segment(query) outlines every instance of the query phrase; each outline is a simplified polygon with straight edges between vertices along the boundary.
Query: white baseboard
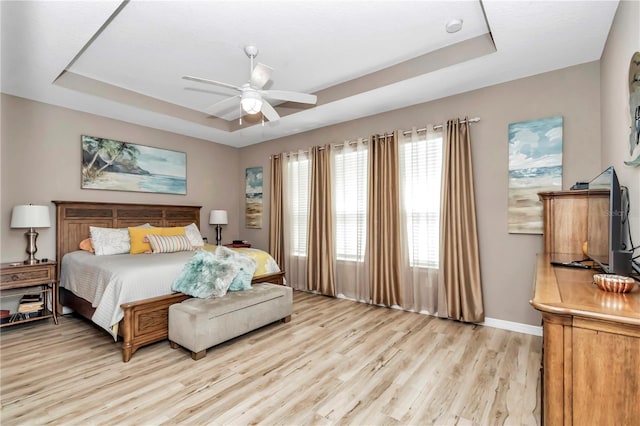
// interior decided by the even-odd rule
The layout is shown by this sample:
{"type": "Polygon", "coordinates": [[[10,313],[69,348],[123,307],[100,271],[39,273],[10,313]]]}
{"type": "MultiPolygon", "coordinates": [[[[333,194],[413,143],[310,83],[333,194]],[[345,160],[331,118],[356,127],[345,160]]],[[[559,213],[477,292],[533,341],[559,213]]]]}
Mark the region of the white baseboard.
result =
{"type": "MultiPolygon", "coordinates": [[[[542,326],[536,326],[503,320],[485,317],[485,321],[482,323],[478,323],[478,325],[518,332],[538,336],[543,336],[543,331],[542,326]]],[[[335,297],[342,299],[363,303],[368,303],[363,300],[359,300],[347,297],[342,294],[339,294],[335,297]]],[[[418,312],[421,314],[437,317],[438,316],[427,312],[418,312]]],[[[393,307],[391,308],[403,309],[399,307],[393,307]]],[[[413,312],[415,311],[405,310],[408,312],[413,312]]],[[[321,293],[315,292],[313,292],[319,294],[321,293]]]]}
{"type": "Polygon", "coordinates": [[[543,336],[543,331],[542,326],[536,326],[508,321],[498,319],[490,318],[485,318],[484,322],[478,324],[485,326],[528,334],[538,336],[543,336]]]}

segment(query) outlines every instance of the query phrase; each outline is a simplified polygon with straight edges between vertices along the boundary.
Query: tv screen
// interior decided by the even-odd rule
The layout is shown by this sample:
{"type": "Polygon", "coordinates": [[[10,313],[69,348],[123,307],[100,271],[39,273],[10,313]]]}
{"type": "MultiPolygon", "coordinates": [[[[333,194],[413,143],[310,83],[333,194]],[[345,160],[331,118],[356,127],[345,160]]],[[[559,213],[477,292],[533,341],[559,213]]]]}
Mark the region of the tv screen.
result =
{"type": "Polygon", "coordinates": [[[623,228],[626,221],[622,194],[618,179],[613,167],[610,167],[589,182],[588,209],[587,256],[594,261],[607,273],[612,273],[624,275],[631,271],[631,252],[626,250],[626,234],[623,228]]]}

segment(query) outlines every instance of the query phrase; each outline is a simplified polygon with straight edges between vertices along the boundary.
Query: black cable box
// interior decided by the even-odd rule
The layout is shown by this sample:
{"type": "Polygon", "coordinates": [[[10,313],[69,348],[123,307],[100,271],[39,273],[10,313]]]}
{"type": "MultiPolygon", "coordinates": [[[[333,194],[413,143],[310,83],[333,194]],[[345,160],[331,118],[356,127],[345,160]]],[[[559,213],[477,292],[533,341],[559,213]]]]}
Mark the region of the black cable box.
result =
{"type": "Polygon", "coordinates": [[[588,189],[589,185],[589,183],[587,182],[577,182],[569,189],[572,190],[579,190],[588,189]]]}

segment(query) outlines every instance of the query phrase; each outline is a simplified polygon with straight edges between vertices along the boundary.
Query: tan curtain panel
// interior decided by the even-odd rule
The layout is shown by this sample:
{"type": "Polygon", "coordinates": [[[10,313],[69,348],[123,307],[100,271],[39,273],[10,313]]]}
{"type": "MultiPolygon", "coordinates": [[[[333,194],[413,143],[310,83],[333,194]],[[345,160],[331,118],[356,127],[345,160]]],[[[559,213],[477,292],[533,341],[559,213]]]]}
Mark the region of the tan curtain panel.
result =
{"type": "Polygon", "coordinates": [[[390,306],[401,306],[401,277],[400,214],[398,140],[397,133],[386,137],[371,136],[369,150],[370,177],[369,184],[368,254],[370,269],[369,273],[372,303],[390,306]]]}
{"type": "Polygon", "coordinates": [[[475,201],[469,124],[467,118],[462,125],[459,119],[448,120],[443,155],[443,186],[441,208],[441,224],[440,273],[445,288],[448,317],[465,322],[484,322],[484,312],[480,269],[475,201]]]}
{"type": "Polygon", "coordinates": [[[283,155],[272,156],[270,162],[271,169],[270,196],[269,247],[269,252],[282,270],[284,267],[284,244],[283,221],[283,207],[284,203],[283,192],[283,184],[282,159],[283,155]]]}
{"type": "Polygon", "coordinates": [[[334,276],[334,248],[332,215],[331,174],[331,145],[326,145],[321,151],[318,146],[311,149],[311,187],[309,205],[308,248],[307,265],[307,284],[309,289],[330,296],[336,296],[334,276]]]}

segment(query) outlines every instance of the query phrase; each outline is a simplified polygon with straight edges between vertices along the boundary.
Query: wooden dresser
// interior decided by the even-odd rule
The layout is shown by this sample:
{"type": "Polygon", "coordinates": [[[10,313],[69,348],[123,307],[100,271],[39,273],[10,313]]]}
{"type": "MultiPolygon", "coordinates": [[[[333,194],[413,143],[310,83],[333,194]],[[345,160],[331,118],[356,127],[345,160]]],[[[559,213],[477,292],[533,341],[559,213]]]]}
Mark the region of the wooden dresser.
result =
{"type": "Polygon", "coordinates": [[[640,424],[640,288],[637,284],[632,292],[624,294],[604,292],[592,283],[593,270],[551,266],[551,260],[570,261],[582,259],[581,249],[587,233],[587,208],[586,191],[561,191],[540,194],[544,211],[544,253],[538,256],[534,282],[534,293],[530,304],[542,313],[543,329],[542,417],[543,425],[625,425],[640,424]]]}
{"type": "Polygon", "coordinates": [[[534,295],[531,304],[543,314],[543,425],[625,425],[640,424],[640,288],[636,285],[631,293],[619,294],[602,291],[591,282],[594,271],[552,266],[550,253],[538,256],[534,287],[534,295]]]}

